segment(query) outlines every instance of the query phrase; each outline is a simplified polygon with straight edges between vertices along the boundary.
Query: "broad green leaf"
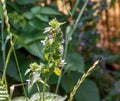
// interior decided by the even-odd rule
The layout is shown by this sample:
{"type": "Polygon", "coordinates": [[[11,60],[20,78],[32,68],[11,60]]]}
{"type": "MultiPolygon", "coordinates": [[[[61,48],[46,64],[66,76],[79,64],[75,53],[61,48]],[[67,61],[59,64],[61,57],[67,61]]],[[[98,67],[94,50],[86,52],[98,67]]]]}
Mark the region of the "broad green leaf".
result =
{"type": "Polygon", "coordinates": [[[66,93],[70,93],[70,92],[73,88],[73,87],[77,81],[81,76],[81,74],[77,72],[73,72],[68,75],[65,75],[62,77],[61,84],[62,87],[66,93]]]}
{"type": "Polygon", "coordinates": [[[9,13],[9,18],[13,19],[14,23],[15,24],[19,22],[20,20],[20,16],[17,14],[19,13],[14,11],[13,13],[9,13]]]}
{"type": "Polygon", "coordinates": [[[30,12],[26,12],[25,15],[26,18],[30,20],[31,19],[33,19],[34,15],[34,14],[30,12]]]}
{"type": "Polygon", "coordinates": [[[82,73],[84,73],[84,63],[83,59],[81,55],[75,52],[71,52],[69,53],[68,54],[66,60],[67,64],[65,65],[65,69],[67,69],[71,71],[76,71],[82,73]]]}
{"type": "Polygon", "coordinates": [[[85,80],[78,90],[75,96],[75,99],[78,101],[100,101],[100,96],[98,88],[94,82],[90,80],[85,80]]]}
{"type": "Polygon", "coordinates": [[[34,3],[39,0],[16,0],[17,3],[24,5],[25,4],[34,3]]]}
{"type": "Polygon", "coordinates": [[[40,41],[42,38],[43,40],[43,36],[41,36],[38,34],[34,35],[36,34],[30,34],[32,35],[28,34],[30,35],[24,35],[21,37],[17,35],[15,35],[15,36],[17,40],[20,45],[16,46],[17,48],[21,48],[21,45],[23,47],[29,52],[33,55],[40,58],[40,59],[44,59],[42,51],[43,50],[43,46],[40,41]]]}
{"type": "Polygon", "coordinates": [[[32,8],[31,11],[34,15],[35,14],[39,13],[41,9],[40,6],[36,6],[32,8]]]}
{"type": "MultiPolygon", "coordinates": [[[[45,101],[65,101],[66,97],[67,96],[63,97],[61,96],[53,93],[47,92],[45,92],[45,101]]],[[[42,97],[41,99],[42,93],[38,94],[40,93],[36,93],[35,95],[34,93],[30,99],[30,101],[37,101],[41,100],[42,101],[42,97]]]]}
{"type": "Polygon", "coordinates": [[[21,45],[25,48],[28,49],[28,47],[24,41],[22,37],[21,37],[16,34],[14,34],[14,36],[19,43],[21,45]]]}
{"type": "Polygon", "coordinates": [[[50,77],[48,81],[48,83],[49,85],[54,84],[56,84],[58,80],[58,77],[54,72],[50,77]]]}
{"type": "Polygon", "coordinates": [[[9,13],[9,18],[11,18],[11,22],[13,23],[13,27],[14,25],[16,29],[17,27],[15,26],[18,26],[18,29],[20,27],[24,28],[27,23],[25,19],[25,17],[24,13],[20,15],[20,14],[17,13],[19,12],[12,12],[14,13],[9,13]]]}
{"type": "MultiPolygon", "coordinates": [[[[43,32],[41,31],[37,32],[26,32],[20,33],[22,34],[18,37],[23,38],[21,39],[25,41],[24,42],[27,46],[29,44],[30,46],[30,44],[35,42],[38,41],[43,40],[45,37],[45,35],[41,33],[43,32]]],[[[18,46],[18,48],[19,48],[19,47],[18,46]]]]}
{"type": "Polygon", "coordinates": [[[28,22],[31,26],[32,27],[35,29],[43,31],[46,26],[46,23],[41,21],[38,19],[34,19],[28,22]]]}
{"type": "MultiPolygon", "coordinates": [[[[25,101],[29,98],[23,97],[16,97],[11,100],[13,101],[25,101]]],[[[29,101],[29,100],[28,99],[28,101],[29,101]]]]}
{"type": "Polygon", "coordinates": [[[48,16],[40,14],[37,14],[36,17],[42,21],[47,22],[49,21],[48,16]]]}
{"type": "MultiPolygon", "coordinates": [[[[7,72],[6,70],[7,74],[8,75],[13,78],[19,81],[20,81],[20,80],[17,68],[15,61],[16,60],[10,59],[7,67],[7,72]]],[[[0,57],[0,70],[3,71],[3,61],[0,57]]]]}
{"type": "Polygon", "coordinates": [[[40,59],[44,60],[43,54],[42,53],[43,47],[41,43],[39,42],[41,41],[37,41],[37,42],[34,43],[34,42],[28,45],[29,49],[28,47],[29,50],[28,51],[33,55],[40,58],[40,59]]]}
{"type": "Polygon", "coordinates": [[[41,14],[54,15],[58,15],[62,14],[56,11],[56,10],[49,7],[43,7],[45,8],[41,8],[40,12],[41,14]]]}

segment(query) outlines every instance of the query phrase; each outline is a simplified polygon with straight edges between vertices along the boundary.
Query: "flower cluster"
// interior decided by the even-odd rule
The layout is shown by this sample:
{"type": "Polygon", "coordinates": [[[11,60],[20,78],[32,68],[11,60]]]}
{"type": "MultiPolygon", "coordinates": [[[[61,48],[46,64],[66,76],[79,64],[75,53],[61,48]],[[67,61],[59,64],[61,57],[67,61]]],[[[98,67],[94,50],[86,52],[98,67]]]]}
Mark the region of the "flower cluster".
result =
{"type": "Polygon", "coordinates": [[[64,51],[64,47],[63,45],[64,43],[63,34],[60,27],[61,27],[61,25],[65,24],[63,23],[58,22],[56,19],[54,19],[49,22],[50,27],[45,28],[45,29],[44,33],[48,33],[47,34],[44,40],[41,40],[42,45],[44,46],[43,50],[45,59],[45,62],[43,63],[38,64],[36,63],[31,63],[30,65],[30,69],[26,72],[30,72],[31,70],[32,74],[33,75],[39,73],[39,75],[47,76],[47,77],[51,75],[53,72],[57,75],[59,76],[61,73],[61,69],[60,71],[59,67],[63,67],[66,63],[65,60],[62,59],[64,51]]]}
{"type": "Polygon", "coordinates": [[[48,33],[45,39],[46,40],[43,40],[41,41],[44,46],[44,50],[43,48],[45,55],[45,59],[46,59],[48,64],[47,64],[48,66],[47,67],[50,72],[54,71],[58,76],[58,73],[59,72],[59,76],[60,74],[59,66],[60,67],[65,65],[65,63],[66,65],[65,60],[62,60],[63,52],[64,54],[64,49],[63,45],[64,43],[63,34],[61,30],[60,26],[64,24],[65,23],[61,23],[59,22],[55,19],[51,20],[49,23],[50,27],[45,28],[45,32],[43,33],[48,33]],[[57,70],[59,71],[57,72],[56,70],[57,70]]]}

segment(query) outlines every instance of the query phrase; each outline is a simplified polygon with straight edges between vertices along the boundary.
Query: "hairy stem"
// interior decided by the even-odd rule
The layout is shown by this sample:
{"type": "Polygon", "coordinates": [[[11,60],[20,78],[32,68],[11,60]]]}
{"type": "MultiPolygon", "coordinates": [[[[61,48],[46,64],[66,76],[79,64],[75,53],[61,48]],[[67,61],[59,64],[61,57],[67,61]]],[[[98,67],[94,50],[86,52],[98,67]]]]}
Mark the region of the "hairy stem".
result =
{"type": "Polygon", "coordinates": [[[45,101],[45,94],[47,81],[48,79],[46,77],[44,82],[43,89],[43,93],[42,98],[43,100],[41,101],[45,101]]]}
{"type": "Polygon", "coordinates": [[[41,98],[40,89],[38,83],[39,82],[36,82],[36,86],[39,94],[40,100],[41,98]]]}

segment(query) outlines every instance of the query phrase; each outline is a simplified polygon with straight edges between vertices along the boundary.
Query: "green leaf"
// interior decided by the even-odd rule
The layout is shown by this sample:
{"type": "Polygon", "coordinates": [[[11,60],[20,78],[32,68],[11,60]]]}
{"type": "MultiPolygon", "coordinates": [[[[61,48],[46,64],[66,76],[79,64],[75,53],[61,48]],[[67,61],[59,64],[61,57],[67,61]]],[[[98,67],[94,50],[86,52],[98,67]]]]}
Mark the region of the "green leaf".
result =
{"type": "MultiPolygon", "coordinates": [[[[19,75],[18,72],[15,61],[16,60],[10,59],[7,67],[7,72],[6,70],[7,74],[8,75],[13,78],[19,81],[20,81],[19,75]]],[[[3,61],[1,57],[0,59],[0,69],[2,72],[3,68],[3,61]]]]}
{"type": "Polygon", "coordinates": [[[31,70],[32,69],[27,69],[25,73],[26,76],[31,70]]]}
{"type": "MultiPolygon", "coordinates": [[[[41,34],[43,33],[41,31],[37,32],[36,31],[31,33],[32,32],[24,32],[26,31],[22,32],[20,36],[18,37],[23,38],[21,39],[25,41],[23,42],[27,45],[29,44],[30,46],[30,44],[35,42],[38,41],[43,40],[45,38],[45,34],[41,34]]],[[[21,48],[19,45],[18,48],[21,48]]],[[[22,45],[22,44],[21,43],[21,45],[22,45]]],[[[23,45],[24,45],[24,44],[23,43],[23,45]]],[[[28,47],[29,46],[27,46],[27,47],[28,47]]]]}
{"type": "MultiPolygon", "coordinates": [[[[25,101],[27,100],[25,99],[29,99],[25,97],[16,97],[11,100],[13,101],[25,101]]],[[[29,101],[30,100],[28,100],[28,101],[29,101]]]]}
{"type": "Polygon", "coordinates": [[[61,81],[61,85],[63,89],[64,89],[66,93],[70,93],[71,90],[72,92],[73,87],[77,81],[81,76],[81,74],[77,72],[71,72],[70,74],[66,75],[63,76],[61,81]]]}
{"type": "Polygon", "coordinates": [[[49,7],[43,7],[45,8],[41,8],[40,12],[41,14],[54,15],[58,15],[62,14],[56,11],[56,10],[49,7]]]}
{"type": "Polygon", "coordinates": [[[39,14],[37,14],[36,17],[42,21],[47,22],[49,21],[48,16],[39,14]]]}
{"type": "Polygon", "coordinates": [[[24,41],[22,37],[21,37],[16,34],[13,35],[19,43],[21,45],[25,48],[28,49],[28,47],[24,41]]]}
{"type": "MultiPolygon", "coordinates": [[[[25,48],[27,51],[33,55],[38,57],[44,60],[43,53],[42,54],[43,46],[40,42],[40,39],[44,38],[42,37],[44,36],[39,36],[37,37],[36,35],[30,36],[32,35],[24,35],[21,37],[17,35],[14,35],[20,45],[16,46],[17,48],[21,48],[21,46],[25,48]],[[25,38],[22,38],[23,37],[25,38]]],[[[38,33],[37,35],[39,35],[38,33]]]]}
{"type": "Polygon", "coordinates": [[[98,88],[94,82],[90,80],[85,80],[78,90],[75,96],[75,99],[78,101],[100,101],[100,96],[98,88]]]}
{"type": "MultiPolygon", "coordinates": [[[[66,97],[67,96],[63,97],[61,96],[53,93],[47,92],[45,92],[45,101],[65,101],[66,97]]],[[[36,93],[35,95],[34,93],[30,99],[30,101],[37,101],[41,100],[42,101],[42,98],[41,99],[40,94],[42,96],[42,93],[38,94],[40,93],[36,93]]]]}
{"type": "Polygon", "coordinates": [[[40,43],[40,41],[34,42],[28,45],[29,48],[27,49],[33,55],[40,58],[40,59],[44,60],[43,54],[42,54],[43,47],[42,44],[40,43]],[[29,49],[29,50],[28,49],[29,49]]]}
{"type": "Polygon", "coordinates": [[[12,12],[14,13],[9,13],[9,17],[11,18],[11,22],[13,23],[13,27],[14,25],[16,29],[16,24],[19,28],[20,27],[24,28],[27,22],[26,22],[24,13],[20,15],[20,14],[17,13],[19,12],[12,12]]]}
{"type": "Polygon", "coordinates": [[[71,52],[69,53],[68,53],[66,61],[68,63],[65,65],[65,69],[69,69],[71,71],[76,71],[82,73],[84,73],[84,63],[83,59],[81,55],[75,52],[71,52]]]}
{"type": "Polygon", "coordinates": [[[34,17],[33,13],[29,12],[26,12],[25,15],[26,18],[30,20],[31,19],[34,17]]]}
{"type": "Polygon", "coordinates": [[[31,26],[32,27],[35,29],[43,31],[46,26],[46,23],[41,21],[38,19],[34,19],[28,22],[31,26]]]}
{"type": "Polygon", "coordinates": [[[45,56],[44,56],[47,61],[48,59],[49,54],[47,53],[46,52],[45,56]]]}
{"type": "Polygon", "coordinates": [[[41,9],[40,6],[36,6],[32,8],[31,11],[34,15],[35,14],[39,13],[41,9]]]}
{"type": "Polygon", "coordinates": [[[58,80],[58,77],[54,72],[50,77],[48,81],[48,83],[49,85],[56,84],[58,80]]]}
{"type": "Polygon", "coordinates": [[[32,3],[34,3],[39,0],[16,0],[16,2],[22,5],[32,3]]]}

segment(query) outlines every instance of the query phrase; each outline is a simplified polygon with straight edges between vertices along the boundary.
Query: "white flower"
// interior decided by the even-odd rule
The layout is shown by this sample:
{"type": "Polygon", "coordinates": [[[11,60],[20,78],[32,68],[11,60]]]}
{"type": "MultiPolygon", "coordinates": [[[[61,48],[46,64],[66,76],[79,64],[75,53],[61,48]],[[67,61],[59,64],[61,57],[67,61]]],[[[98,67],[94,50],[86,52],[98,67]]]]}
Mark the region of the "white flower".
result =
{"type": "Polygon", "coordinates": [[[60,53],[63,54],[64,50],[63,45],[60,45],[59,48],[60,53]]]}
{"type": "Polygon", "coordinates": [[[65,62],[65,60],[61,60],[60,65],[61,66],[63,66],[68,63],[65,62]]]}
{"type": "Polygon", "coordinates": [[[64,38],[61,42],[62,43],[66,42],[65,41],[64,38]]]}
{"type": "Polygon", "coordinates": [[[45,27],[45,31],[42,33],[46,33],[51,31],[51,27],[47,27],[46,29],[45,27]]]}
{"type": "Polygon", "coordinates": [[[44,46],[46,43],[46,41],[45,40],[41,40],[41,42],[44,46]]]}
{"type": "Polygon", "coordinates": [[[46,44],[48,38],[46,36],[44,40],[41,40],[41,42],[43,45],[47,45],[46,44]]]}
{"type": "Polygon", "coordinates": [[[31,81],[32,80],[28,79],[26,80],[29,85],[31,82],[31,81]]]}

